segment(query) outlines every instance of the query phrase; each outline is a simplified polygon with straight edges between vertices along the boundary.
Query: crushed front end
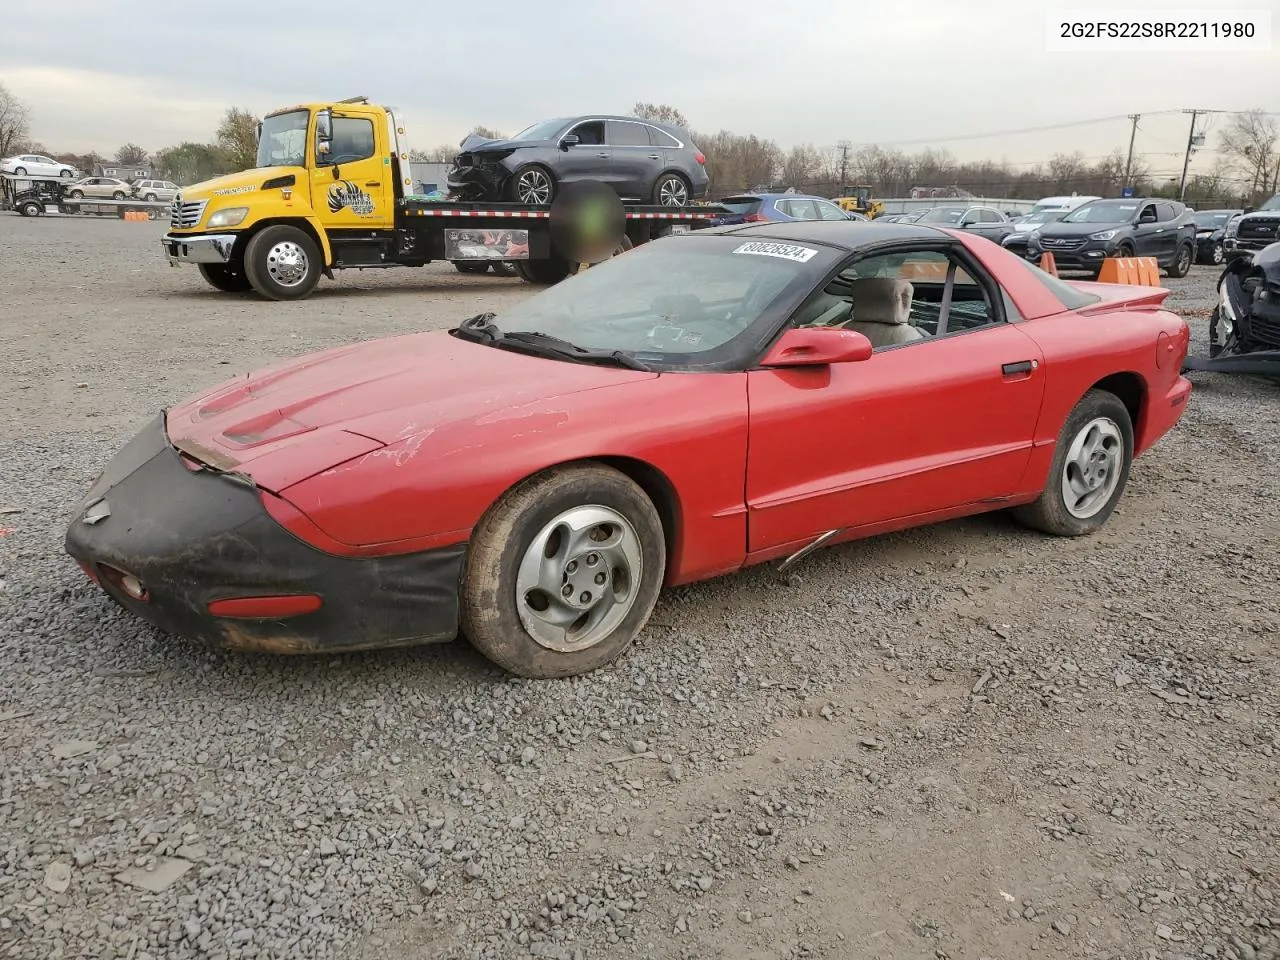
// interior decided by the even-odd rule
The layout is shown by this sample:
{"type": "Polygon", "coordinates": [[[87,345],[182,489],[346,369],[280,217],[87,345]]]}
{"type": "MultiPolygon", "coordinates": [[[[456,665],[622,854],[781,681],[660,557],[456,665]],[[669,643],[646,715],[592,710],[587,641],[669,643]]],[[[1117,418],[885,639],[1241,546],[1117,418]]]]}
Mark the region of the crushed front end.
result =
{"type": "Polygon", "coordinates": [[[1275,242],[1253,255],[1231,260],[1218,281],[1219,301],[1210,318],[1210,357],[1187,358],[1184,370],[1248,373],[1280,378],[1280,242],[1275,242]]]}
{"type": "Polygon", "coordinates": [[[466,201],[501,201],[512,171],[507,162],[515,150],[486,151],[482,150],[465,150],[456,156],[447,175],[447,184],[451,198],[466,201]]]}

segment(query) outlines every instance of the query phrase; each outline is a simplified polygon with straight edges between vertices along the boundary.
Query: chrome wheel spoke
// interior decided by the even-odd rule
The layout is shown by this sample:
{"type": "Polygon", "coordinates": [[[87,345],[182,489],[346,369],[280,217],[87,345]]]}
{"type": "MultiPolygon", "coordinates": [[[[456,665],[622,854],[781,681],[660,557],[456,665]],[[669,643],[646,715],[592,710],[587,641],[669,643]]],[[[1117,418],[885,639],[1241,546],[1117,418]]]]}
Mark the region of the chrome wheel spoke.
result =
{"type": "Polygon", "coordinates": [[[1073,438],[1064,460],[1061,481],[1063,503],[1069,513],[1080,519],[1089,519],[1102,510],[1111,499],[1119,483],[1123,464],[1124,440],[1117,424],[1108,417],[1098,417],[1086,424],[1073,438]]]}

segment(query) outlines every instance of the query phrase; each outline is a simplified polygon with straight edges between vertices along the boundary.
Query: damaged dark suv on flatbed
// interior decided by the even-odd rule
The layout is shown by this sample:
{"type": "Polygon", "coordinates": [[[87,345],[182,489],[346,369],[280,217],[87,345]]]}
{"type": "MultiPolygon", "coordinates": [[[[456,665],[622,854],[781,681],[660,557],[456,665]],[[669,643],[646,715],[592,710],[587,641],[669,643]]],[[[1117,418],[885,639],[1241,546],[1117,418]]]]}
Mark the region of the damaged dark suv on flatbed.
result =
{"type": "Polygon", "coordinates": [[[447,177],[451,196],[461,200],[517,202],[532,205],[551,204],[562,184],[588,180],[600,181],[612,187],[623,201],[681,207],[706,195],[709,180],[704,157],[686,131],[671,125],[632,117],[591,115],[548,120],[531,126],[510,138],[493,140],[472,135],[464,140],[447,177]]]}

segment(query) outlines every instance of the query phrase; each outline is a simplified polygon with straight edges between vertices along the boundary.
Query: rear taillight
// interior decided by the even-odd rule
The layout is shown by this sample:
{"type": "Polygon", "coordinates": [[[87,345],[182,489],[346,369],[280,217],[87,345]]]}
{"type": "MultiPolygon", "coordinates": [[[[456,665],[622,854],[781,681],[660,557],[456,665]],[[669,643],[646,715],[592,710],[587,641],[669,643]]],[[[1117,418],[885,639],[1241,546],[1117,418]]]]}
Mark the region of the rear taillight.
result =
{"type": "Polygon", "coordinates": [[[695,161],[700,165],[705,165],[705,155],[699,152],[700,153],[695,154],[695,161]]]}
{"type": "Polygon", "coordinates": [[[744,216],[744,222],[765,222],[767,218],[763,214],[757,213],[752,213],[744,216]]]}

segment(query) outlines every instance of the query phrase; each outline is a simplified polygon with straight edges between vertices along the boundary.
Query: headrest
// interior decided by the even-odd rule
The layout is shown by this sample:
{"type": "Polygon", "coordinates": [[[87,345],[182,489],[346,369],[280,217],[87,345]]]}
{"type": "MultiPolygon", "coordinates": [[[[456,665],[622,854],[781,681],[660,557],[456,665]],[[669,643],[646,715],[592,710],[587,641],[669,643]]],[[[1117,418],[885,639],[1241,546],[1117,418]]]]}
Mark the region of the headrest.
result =
{"type": "Polygon", "coordinates": [[[851,283],[852,317],[857,322],[870,322],[894,325],[905,325],[909,323],[911,303],[914,291],[913,285],[908,281],[896,278],[868,277],[854,279],[851,283]]]}

